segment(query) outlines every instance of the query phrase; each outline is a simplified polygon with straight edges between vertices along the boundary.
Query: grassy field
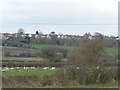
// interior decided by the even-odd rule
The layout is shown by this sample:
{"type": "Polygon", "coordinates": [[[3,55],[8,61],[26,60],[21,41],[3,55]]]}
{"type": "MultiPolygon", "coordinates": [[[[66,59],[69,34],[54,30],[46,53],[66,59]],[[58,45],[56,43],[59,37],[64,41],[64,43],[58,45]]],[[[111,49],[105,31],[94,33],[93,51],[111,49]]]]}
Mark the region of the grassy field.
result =
{"type": "Polygon", "coordinates": [[[44,59],[40,58],[30,57],[2,57],[2,60],[21,60],[32,61],[36,61],[34,60],[38,61],[42,61],[44,59]]]}
{"type": "MultiPolygon", "coordinates": [[[[47,75],[51,75],[55,73],[55,70],[44,70],[41,68],[37,68],[34,70],[30,70],[28,73],[27,70],[21,69],[17,69],[18,70],[22,70],[19,72],[17,72],[16,69],[12,70],[5,72],[2,73],[3,78],[4,77],[12,76],[16,76],[20,75],[18,76],[23,75],[37,75],[42,76],[47,75]]],[[[24,87],[18,86],[15,88],[118,88],[118,83],[117,82],[113,82],[113,83],[99,84],[84,85],[78,85],[80,84],[75,85],[61,86],[50,86],[36,87],[30,87],[32,86],[28,87],[24,87]]]]}
{"type": "MultiPolygon", "coordinates": [[[[43,70],[43,68],[35,68],[37,69],[33,70],[32,69],[28,71],[26,68],[26,70],[22,69],[16,69],[4,72],[2,72],[2,76],[5,77],[11,76],[26,75],[39,75],[37,76],[51,75],[55,73],[55,70],[43,70]]],[[[63,86],[53,86],[37,87],[22,87],[25,88],[115,88],[113,87],[117,88],[118,87],[118,83],[109,83],[105,84],[101,84],[85,85],[79,85],[63,86]]],[[[26,57],[28,58],[16,57],[4,57],[1,59],[6,60],[23,60],[30,61],[35,60],[39,61],[37,60],[41,61],[44,59],[40,58],[33,58],[29,57],[31,58],[26,57]]],[[[108,53],[108,55],[115,56],[118,54],[118,49],[116,48],[105,48],[106,53],[108,53]]],[[[56,45],[31,45],[32,47],[37,48],[42,48],[54,46],[58,46],[56,45]]],[[[62,48],[70,50],[74,48],[75,48],[77,47],[65,46],[59,46],[57,47],[62,48]]],[[[19,87],[15,87],[18,88],[22,88],[21,86],[17,86],[19,87]]],[[[9,48],[15,48],[13,47],[6,47],[9,48]]]]}
{"type": "Polygon", "coordinates": [[[116,88],[114,87],[118,88],[118,83],[108,83],[106,84],[100,84],[86,85],[78,85],[64,86],[58,86],[52,87],[54,86],[47,86],[42,88],[116,88]]]}
{"type": "Polygon", "coordinates": [[[4,72],[2,72],[2,76],[5,77],[11,76],[24,75],[37,75],[41,76],[46,75],[50,75],[55,73],[55,70],[44,70],[41,68],[37,68],[33,70],[32,69],[28,71],[27,70],[29,69],[17,69],[11,70],[4,72]],[[20,70],[19,72],[17,71],[20,70]]]}
{"type": "Polygon", "coordinates": [[[76,85],[62,86],[52,86],[38,87],[23,87],[19,86],[15,88],[118,88],[118,83],[116,82],[112,83],[108,83],[104,84],[99,84],[85,85],[76,85]]]}
{"type": "Polygon", "coordinates": [[[105,48],[106,53],[108,53],[108,55],[113,56],[119,55],[118,54],[118,48],[105,48]]]}
{"type": "MultiPolygon", "coordinates": [[[[75,48],[77,47],[69,46],[64,46],[52,45],[44,45],[34,44],[36,45],[31,45],[31,47],[38,48],[42,48],[46,47],[57,46],[57,47],[66,49],[70,50],[75,48]]],[[[118,48],[105,48],[106,53],[108,53],[108,55],[112,56],[116,56],[118,53],[118,48]]]]}
{"type": "MultiPolygon", "coordinates": [[[[70,50],[75,48],[77,47],[69,46],[65,46],[51,45],[44,45],[38,44],[34,44],[32,45],[31,46],[31,47],[38,48],[43,48],[47,47],[56,46],[59,48],[62,48],[70,50]]],[[[108,53],[108,55],[115,56],[118,54],[118,48],[105,48],[106,53],[108,53]]],[[[7,48],[13,48],[15,47],[11,47],[7,46],[7,48]]],[[[6,47],[5,45],[4,47],[6,47]]]]}

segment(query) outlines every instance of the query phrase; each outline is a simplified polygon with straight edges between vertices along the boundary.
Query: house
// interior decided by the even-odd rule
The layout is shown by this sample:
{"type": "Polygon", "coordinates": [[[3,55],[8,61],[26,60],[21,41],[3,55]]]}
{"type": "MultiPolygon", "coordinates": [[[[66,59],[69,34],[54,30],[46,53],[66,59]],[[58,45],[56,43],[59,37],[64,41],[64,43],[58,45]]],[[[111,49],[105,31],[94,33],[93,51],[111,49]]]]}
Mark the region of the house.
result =
{"type": "Polygon", "coordinates": [[[89,33],[85,33],[83,36],[84,39],[90,39],[91,40],[92,39],[92,35],[89,33]]]}

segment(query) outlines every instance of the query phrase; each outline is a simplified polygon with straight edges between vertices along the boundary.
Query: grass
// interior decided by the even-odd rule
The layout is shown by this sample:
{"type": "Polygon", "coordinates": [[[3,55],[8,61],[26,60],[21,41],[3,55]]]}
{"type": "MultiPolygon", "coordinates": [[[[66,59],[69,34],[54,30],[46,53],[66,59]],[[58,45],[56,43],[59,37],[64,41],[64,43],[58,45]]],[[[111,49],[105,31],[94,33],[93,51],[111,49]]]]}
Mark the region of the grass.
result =
{"type": "MultiPolygon", "coordinates": [[[[18,76],[23,75],[39,75],[37,76],[51,75],[55,73],[55,70],[43,70],[43,68],[37,68],[34,70],[30,70],[28,73],[27,70],[22,69],[18,69],[19,70],[22,70],[19,72],[15,71],[18,70],[16,69],[5,72],[2,73],[3,78],[4,77],[12,76],[16,76],[20,75],[18,76]]],[[[118,83],[117,82],[113,82],[113,83],[99,84],[84,85],[75,84],[75,85],[60,86],[49,86],[39,87],[35,86],[37,87],[33,86],[35,87],[30,86],[30,87],[29,86],[27,87],[17,86],[16,88],[114,88],[118,88],[118,83]]]]}
{"type": "Polygon", "coordinates": [[[46,45],[42,44],[44,45],[40,44],[32,44],[34,45],[30,45],[32,46],[30,47],[39,48],[52,47],[52,46],[55,47],[55,46],[59,48],[62,48],[70,50],[76,47],[72,46],[65,46],[53,45],[46,45]]]}
{"type": "Polygon", "coordinates": [[[32,61],[33,59],[33,61],[37,60],[38,61],[42,61],[44,59],[40,58],[30,57],[2,57],[2,60],[23,60],[32,61]]]}
{"type": "MultiPolygon", "coordinates": [[[[43,48],[47,47],[56,46],[59,48],[63,48],[66,49],[71,50],[77,47],[73,46],[63,46],[55,45],[51,45],[37,44],[32,44],[31,47],[36,48],[43,48]]],[[[113,56],[119,55],[118,54],[118,48],[110,48],[106,47],[105,50],[107,54],[108,52],[108,55],[113,56]]],[[[6,46],[2,46],[5,47],[9,48],[13,48],[15,47],[6,46]]]]}
{"type": "Polygon", "coordinates": [[[108,83],[106,84],[100,84],[86,85],[78,85],[64,86],[59,86],[51,87],[53,86],[42,87],[45,88],[104,88],[102,87],[106,88],[109,87],[113,88],[116,87],[117,88],[118,87],[118,83],[108,83]]]}
{"type": "Polygon", "coordinates": [[[28,73],[27,69],[16,69],[4,72],[2,72],[2,76],[5,77],[11,76],[24,75],[37,75],[41,76],[46,75],[51,75],[55,73],[55,70],[44,70],[41,68],[37,68],[34,70],[31,69],[31,71],[30,69],[28,73]],[[20,72],[16,71],[18,70],[22,70],[20,72]]]}
{"type": "MultiPolygon", "coordinates": [[[[31,45],[31,47],[38,48],[43,48],[47,47],[56,46],[59,48],[62,48],[70,50],[75,48],[77,47],[71,46],[64,46],[52,45],[45,45],[37,44],[33,44],[35,45],[31,45]]],[[[118,53],[118,48],[107,48],[106,46],[105,50],[107,54],[108,52],[108,55],[112,56],[116,56],[118,53]]]]}
{"type": "MultiPolygon", "coordinates": [[[[118,88],[118,83],[117,82],[113,82],[113,83],[99,84],[85,85],[75,85],[61,86],[52,86],[38,87],[22,87],[25,88],[118,88]]],[[[23,88],[19,86],[18,88],[23,88]]]]}
{"type": "Polygon", "coordinates": [[[108,55],[113,56],[119,55],[118,54],[118,48],[105,48],[106,53],[108,53],[108,55]]]}

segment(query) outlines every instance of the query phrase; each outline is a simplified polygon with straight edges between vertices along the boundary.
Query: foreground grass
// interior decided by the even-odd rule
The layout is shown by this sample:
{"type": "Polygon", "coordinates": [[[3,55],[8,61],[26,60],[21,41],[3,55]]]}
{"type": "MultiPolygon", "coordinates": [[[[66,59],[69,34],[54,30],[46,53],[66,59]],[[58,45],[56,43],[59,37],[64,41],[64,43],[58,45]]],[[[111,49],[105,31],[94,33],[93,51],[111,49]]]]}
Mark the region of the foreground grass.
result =
{"type": "Polygon", "coordinates": [[[108,83],[104,84],[99,84],[85,85],[75,85],[61,86],[52,86],[38,87],[24,87],[18,86],[15,88],[118,88],[118,83],[116,82],[112,83],[108,83]]]}
{"type": "MultiPolygon", "coordinates": [[[[117,88],[118,87],[118,83],[107,83],[107,84],[93,84],[93,85],[72,85],[72,86],[58,86],[58,87],[53,87],[53,88],[101,88],[104,87],[104,88],[111,87],[111,88],[116,87],[117,88]]],[[[50,88],[50,87],[44,87],[44,88],[50,88]]],[[[52,88],[52,87],[51,88],[52,88]]]]}
{"type": "MultiPolygon", "coordinates": [[[[117,88],[118,87],[118,83],[116,82],[112,83],[100,84],[94,84],[86,85],[82,85],[76,84],[64,86],[52,86],[52,83],[51,86],[39,86],[38,84],[38,87],[35,83],[34,87],[33,86],[29,86],[29,83],[27,87],[26,85],[25,87],[20,84],[20,86],[16,86],[18,85],[14,86],[17,88],[117,88]]],[[[42,76],[47,75],[51,75],[55,74],[56,70],[50,70],[52,69],[47,70],[43,70],[43,68],[36,68],[35,70],[31,70],[27,71],[28,69],[27,70],[23,69],[16,69],[5,72],[2,73],[3,77],[14,76],[23,76],[21,75],[26,76],[27,74],[27,76],[31,75],[29,76],[34,75],[42,76]],[[20,72],[16,71],[18,70],[22,70],[20,72]]],[[[34,79],[35,78],[31,79],[34,80],[34,79]]]]}
{"type": "Polygon", "coordinates": [[[28,69],[17,69],[12,70],[4,72],[2,72],[2,76],[5,77],[11,76],[24,75],[22,76],[27,75],[35,75],[42,76],[47,75],[51,75],[55,73],[55,70],[43,70],[42,68],[38,68],[34,70],[29,70],[28,72],[28,69]],[[17,71],[19,70],[19,72],[17,71]]]}

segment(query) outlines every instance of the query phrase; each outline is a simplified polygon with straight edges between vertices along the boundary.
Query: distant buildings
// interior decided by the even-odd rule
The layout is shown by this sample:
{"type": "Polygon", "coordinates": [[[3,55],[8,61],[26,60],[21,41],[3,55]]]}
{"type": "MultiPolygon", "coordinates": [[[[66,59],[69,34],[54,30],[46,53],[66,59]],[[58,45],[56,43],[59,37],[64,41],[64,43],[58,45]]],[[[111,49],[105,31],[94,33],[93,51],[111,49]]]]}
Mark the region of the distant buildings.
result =
{"type": "Polygon", "coordinates": [[[50,39],[52,35],[53,36],[56,37],[60,39],[85,39],[86,40],[97,39],[95,38],[100,39],[98,38],[103,39],[103,38],[106,39],[111,39],[120,40],[119,37],[111,36],[111,37],[103,35],[102,34],[97,32],[93,35],[89,34],[91,33],[86,33],[82,36],[78,35],[71,35],[65,34],[67,35],[62,34],[58,34],[58,35],[54,33],[56,32],[51,32],[50,34],[46,34],[40,33],[40,35],[38,31],[37,30],[35,34],[25,33],[21,32],[24,30],[21,29],[20,28],[18,33],[11,33],[13,34],[7,33],[0,33],[0,39],[4,40],[8,40],[8,39],[16,37],[21,37],[25,38],[23,37],[37,38],[46,38],[50,39]]]}
{"type": "Polygon", "coordinates": [[[89,40],[93,39],[92,35],[89,33],[85,33],[83,37],[85,39],[91,39],[89,40]]]}

